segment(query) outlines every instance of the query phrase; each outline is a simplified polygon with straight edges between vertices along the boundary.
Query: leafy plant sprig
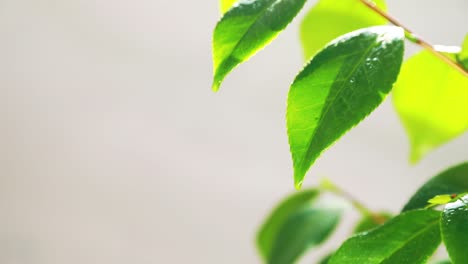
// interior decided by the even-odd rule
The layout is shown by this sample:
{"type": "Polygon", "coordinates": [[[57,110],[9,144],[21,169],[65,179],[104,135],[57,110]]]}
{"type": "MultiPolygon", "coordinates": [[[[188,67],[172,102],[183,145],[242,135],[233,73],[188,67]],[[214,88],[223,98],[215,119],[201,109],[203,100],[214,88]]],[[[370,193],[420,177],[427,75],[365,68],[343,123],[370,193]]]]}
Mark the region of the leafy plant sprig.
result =
{"type": "MultiPolygon", "coordinates": [[[[286,115],[288,135],[293,162],[295,187],[299,189],[309,169],[324,151],[377,108],[389,93],[393,91],[393,102],[409,137],[411,146],[410,161],[417,162],[433,149],[468,131],[468,36],[461,47],[438,46],[430,44],[386,12],[385,0],[320,0],[305,16],[300,31],[306,64],[293,81],[289,91],[286,115]],[[405,39],[424,49],[403,63],[405,39]]],[[[464,249],[464,242],[468,237],[468,163],[462,163],[439,174],[422,186],[395,217],[386,212],[374,212],[348,193],[327,180],[318,187],[297,192],[280,203],[261,227],[257,237],[258,252],[266,263],[295,263],[304,252],[323,243],[338,224],[344,208],[318,200],[326,192],[346,199],[363,217],[354,230],[355,234],[333,253],[322,259],[320,263],[340,264],[345,263],[426,263],[443,240],[453,264],[468,264],[468,251],[464,249]]],[[[213,35],[214,76],[212,89],[217,91],[225,78],[230,72],[276,38],[303,8],[306,0],[245,0],[237,3],[233,0],[221,0],[223,16],[216,26],[213,35]]]]}

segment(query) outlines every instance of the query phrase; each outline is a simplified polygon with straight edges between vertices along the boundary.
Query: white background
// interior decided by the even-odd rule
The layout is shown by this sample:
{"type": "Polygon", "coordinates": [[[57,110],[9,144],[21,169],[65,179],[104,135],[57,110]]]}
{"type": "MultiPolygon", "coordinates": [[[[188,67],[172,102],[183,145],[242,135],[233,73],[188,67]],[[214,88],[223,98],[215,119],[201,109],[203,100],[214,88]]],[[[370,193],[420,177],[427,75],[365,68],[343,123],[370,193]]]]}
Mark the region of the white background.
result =
{"type": "MultiPolygon", "coordinates": [[[[217,1],[120,0],[0,0],[0,264],[13,264],[234,263],[259,263],[253,241],[255,231],[271,207],[287,193],[293,191],[292,168],[285,130],[285,103],[289,84],[303,65],[297,29],[305,10],[275,42],[232,73],[217,94],[211,93],[211,32],[219,16],[217,1]]],[[[398,211],[411,193],[429,177],[448,166],[467,159],[468,136],[461,137],[433,153],[413,168],[407,164],[408,142],[389,99],[379,109],[324,154],[309,173],[304,186],[313,186],[322,176],[327,176],[373,208],[398,211]]],[[[464,0],[389,0],[390,12],[434,44],[460,44],[468,26],[468,2],[464,0]]],[[[329,244],[330,249],[339,245],[344,237],[336,236],[329,244]]],[[[351,213],[344,222],[348,228],[358,216],[351,213]]],[[[417,49],[408,43],[409,53],[417,49]]],[[[345,228],[338,233],[345,235],[349,231],[345,228]]],[[[316,259],[313,252],[307,259],[316,259]]]]}

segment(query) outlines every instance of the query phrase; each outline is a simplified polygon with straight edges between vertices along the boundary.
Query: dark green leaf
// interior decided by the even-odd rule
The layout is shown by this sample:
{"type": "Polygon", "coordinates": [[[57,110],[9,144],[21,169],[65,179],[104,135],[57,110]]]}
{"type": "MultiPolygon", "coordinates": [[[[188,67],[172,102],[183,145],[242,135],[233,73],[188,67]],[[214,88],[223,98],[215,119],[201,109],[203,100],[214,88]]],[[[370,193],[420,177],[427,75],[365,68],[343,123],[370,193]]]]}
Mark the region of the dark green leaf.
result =
{"type": "Polygon", "coordinates": [[[441,241],[439,224],[440,212],[429,210],[419,210],[401,214],[380,227],[367,232],[361,233],[347,240],[332,257],[328,264],[379,264],[383,263],[388,264],[398,264],[409,263],[414,264],[425,263],[437,248],[441,241]]]}
{"type": "Polygon", "coordinates": [[[451,259],[454,264],[468,264],[468,252],[467,248],[468,234],[468,194],[458,200],[446,205],[442,215],[441,228],[442,236],[448,252],[451,259]]]}
{"type": "Polygon", "coordinates": [[[401,73],[393,92],[393,99],[394,105],[401,119],[409,137],[411,148],[410,161],[414,163],[418,161],[431,150],[451,140],[465,132],[468,128],[468,78],[427,51],[422,51],[409,59],[403,65],[401,73]]]}
{"type": "Polygon", "coordinates": [[[213,36],[213,50],[214,72],[213,90],[218,90],[221,83],[227,74],[239,64],[245,61],[270,42],[278,35],[297,14],[304,5],[305,0],[255,0],[251,1],[242,1],[227,12],[216,26],[213,36]]]}
{"type": "Polygon", "coordinates": [[[220,6],[222,15],[223,14],[229,10],[237,1],[238,0],[220,0],[220,6]]]}
{"type": "Polygon", "coordinates": [[[368,231],[379,226],[380,226],[393,217],[392,216],[391,214],[386,212],[381,212],[374,216],[366,216],[361,219],[359,223],[355,226],[354,231],[354,233],[359,233],[363,232],[368,231]]]}
{"type": "Polygon", "coordinates": [[[463,193],[468,191],[468,162],[466,162],[451,168],[439,174],[431,179],[426,183],[416,192],[405,206],[404,205],[403,211],[406,211],[420,208],[424,208],[428,204],[428,200],[438,195],[447,194],[458,194],[463,193]]]}
{"type": "Polygon", "coordinates": [[[438,261],[432,263],[434,264],[451,264],[453,263],[449,260],[440,260],[438,261]]]}
{"type": "MultiPolygon", "coordinates": [[[[301,25],[300,32],[305,58],[309,59],[318,51],[324,47],[327,43],[344,34],[358,29],[372,26],[383,25],[388,22],[383,18],[368,8],[358,0],[320,0],[306,15],[301,25]]],[[[375,2],[381,9],[386,10],[386,5],[384,0],[376,0],[375,2]]]]}
{"type": "Polygon", "coordinates": [[[307,249],[320,244],[332,233],[339,221],[341,210],[335,209],[324,209],[312,208],[296,214],[289,218],[287,222],[282,227],[279,232],[274,245],[272,249],[271,254],[268,259],[268,264],[287,264],[294,263],[307,249]]]}
{"type": "Polygon", "coordinates": [[[271,253],[273,245],[275,242],[280,229],[291,216],[306,209],[311,207],[313,201],[318,197],[319,191],[315,190],[306,190],[295,193],[280,203],[272,212],[261,227],[257,235],[257,246],[262,257],[267,260],[271,253]]]}
{"type": "Polygon", "coordinates": [[[403,41],[404,33],[401,28],[388,26],[380,26],[356,31],[345,35],[333,41],[313,58],[298,75],[291,86],[288,99],[287,118],[287,125],[290,145],[294,166],[294,175],[296,187],[299,188],[307,171],[323,150],[328,147],[348,130],[357,124],[369,114],[380,104],[391,89],[398,75],[403,55],[404,45],[403,41]]]}

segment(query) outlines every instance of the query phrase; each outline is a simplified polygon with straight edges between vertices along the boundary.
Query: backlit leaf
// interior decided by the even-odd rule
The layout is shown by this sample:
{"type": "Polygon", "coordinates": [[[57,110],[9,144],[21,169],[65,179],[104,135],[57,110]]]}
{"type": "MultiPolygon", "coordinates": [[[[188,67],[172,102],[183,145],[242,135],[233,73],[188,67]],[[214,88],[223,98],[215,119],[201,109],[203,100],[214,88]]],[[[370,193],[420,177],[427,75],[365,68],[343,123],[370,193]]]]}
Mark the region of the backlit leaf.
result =
{"type": "Polygon", "coordinates": [[[468,78],[433,55],[426,51],[422,51],[403,63],[402,70],[393,92],[393,99],[394,105],[407,132],[411,145],[410,162],[417,162],[427,153],[433,149],[455,138],[465,132],[468,128],[468,78]]]}
{"type": "MultiPolygon", "coordinates": [[[[372,26],[383,25],[387,23],[387,21],[364,5],[358,0],[320,0],[306,15],[301,25],[300,32],[301,39],[305,57],[307,60],[326,45],[330,41],[346,33],[359,29],[372,26]]],[[[375,2],[381,9],[386,10],[386,5],[384,0],[376,0],[375,2]]]]}
{"type": "Polygon", "coordinates": [[[288,98],[287,117],[287,124],[290,147],[293,159],[295,186],[299,188],[307,171],[321,153],[348,130],[357,124],[373,111],[380,104],[391,89],[398,75],[403,55],[404,45],[403,41],[404,35],[402,28],[390,26],[380,26],[356,31],[345,35],[333,41],[313,58],[298,75],[291,86],[288,98]]]}
{"type": "Polygon", "coordinates": [[[231,71],[239,64],[245,61],[273,40],[291,21],[303,7],[305,0],[253,0],[249,1],[241,1],[228,11],[217,24],[213,34],[213,48],[214,78],[212,88],[216,92],[227,74],[231,71]]]}
{"type": "Polygon", "coordinates": [[[222,15],[223,14],[229,10],[237,1],[238,0],[220,0],[220,6],[222,15]]]}

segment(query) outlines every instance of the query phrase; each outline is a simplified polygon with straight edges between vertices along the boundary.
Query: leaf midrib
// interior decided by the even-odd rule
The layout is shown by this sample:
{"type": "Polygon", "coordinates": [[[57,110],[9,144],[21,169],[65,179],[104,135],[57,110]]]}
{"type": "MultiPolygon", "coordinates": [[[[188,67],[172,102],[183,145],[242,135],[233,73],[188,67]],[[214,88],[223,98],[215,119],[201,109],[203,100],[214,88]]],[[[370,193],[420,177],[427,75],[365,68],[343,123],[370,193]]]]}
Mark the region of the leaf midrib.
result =
{"type": "MultiPolygon", "coordinates": [[[[368,56],[371,51],[379,42],[374,42],[364,53],[362,57],[359,60],[351,71],[346,78],[343,79],[343,83],[334,97],[329,103],[328,105],[322,113],[320,118],[319,119],[318,124],[316,128],[313,132],[307,145],[308,145],[306,155],[301,159],[300,166],[302,170],[303,168],[306,156],[310,155],[310,153],[312,149],[312,144],[311,144],[314,138],[321,126],[320,125],[325,117],[328,113],[331,108],[332,103],[338,98],[341,93],[351,77],[357,70],[361,65],[364,59],[368,56]]],[[[325,100],[328,101],[328,98],[325,100]]]]}
{"type": "Polygon", "coordinates": [[[437,218],[431,222],[422,229],[412,235],[406,242],[401,244],[395,251],[393,251],[391,255],[383,259],[382,259],[380,263],[382,263],[386,261],[391,259],[395,254],[402,250],[404,246],[418,237],[422,234],[426,232],[428,229],[433,228],[433,225],[437,225],[439,222],[439,218],[437,218]]]}

